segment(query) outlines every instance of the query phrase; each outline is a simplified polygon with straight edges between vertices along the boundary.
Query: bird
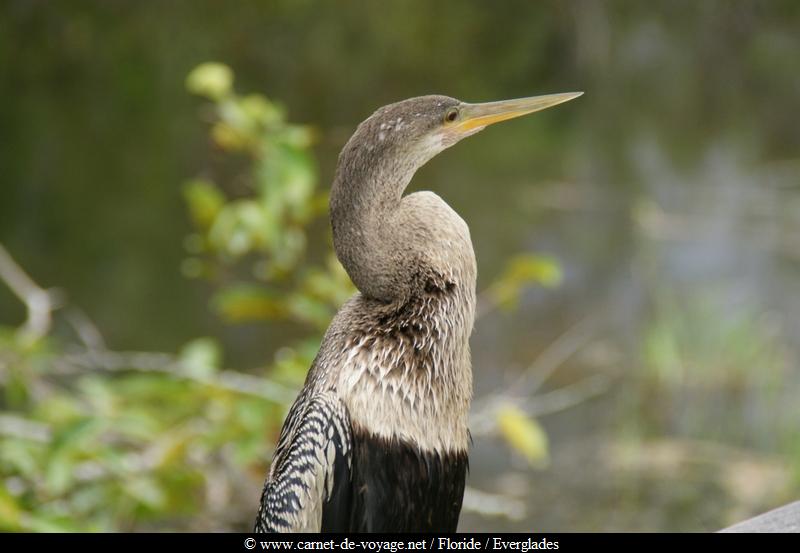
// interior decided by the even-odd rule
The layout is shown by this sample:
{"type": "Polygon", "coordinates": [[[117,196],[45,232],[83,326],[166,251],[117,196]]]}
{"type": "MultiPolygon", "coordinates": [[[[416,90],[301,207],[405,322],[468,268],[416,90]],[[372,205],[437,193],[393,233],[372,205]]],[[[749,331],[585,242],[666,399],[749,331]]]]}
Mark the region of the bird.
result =
{"type": "Polygon", "coordinates": [[[456,532],[461,509],[468,467],[468,414],[472,397],[472,373],[469,340],[475,316],[477,264],[467,223],[441,198],[430,190],[403,194],[416,171],[440,152],[492,124],[549,108],[580,96],[582,91],[483,103],[467,103],[443,95],[430,95],[412,98],[381,107],[359,125],[340,153],[331,189],[329,207],[335,254],[358,290],[334,316],[301,389],[282,426],[262,495],[255,524],[255,532],[456,532]]]}

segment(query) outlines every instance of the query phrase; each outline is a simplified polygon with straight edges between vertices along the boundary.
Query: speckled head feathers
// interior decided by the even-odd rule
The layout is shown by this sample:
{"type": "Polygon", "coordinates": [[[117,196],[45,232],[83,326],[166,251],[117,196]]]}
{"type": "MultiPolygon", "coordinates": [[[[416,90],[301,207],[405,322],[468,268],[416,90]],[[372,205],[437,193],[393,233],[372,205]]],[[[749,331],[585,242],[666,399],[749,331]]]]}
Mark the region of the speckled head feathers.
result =
{"type": "Polygon", "coordinates": [[[347,156],[361,156],[368,157],[392,155],[399,162],[411,168],[417,169],[434,156],[457,141],[446,131],[452,122],[447,120],[463,103],[456,99],[439,95],[429,95],[401,101],[381,107],[360,124],[343,150],[340,160],[347,156]]]}

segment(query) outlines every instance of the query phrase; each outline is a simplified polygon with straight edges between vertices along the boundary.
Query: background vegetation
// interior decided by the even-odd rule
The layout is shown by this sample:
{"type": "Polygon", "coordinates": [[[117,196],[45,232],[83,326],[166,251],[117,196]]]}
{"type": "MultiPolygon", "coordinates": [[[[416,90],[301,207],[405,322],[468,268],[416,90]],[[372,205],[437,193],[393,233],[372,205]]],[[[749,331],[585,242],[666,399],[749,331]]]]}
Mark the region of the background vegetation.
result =
{"type": "Polygon", "coordinates": [[[712,530],[797,497],[800,487],[800,409],[798,260],[800,256],[800,131],[790,115],[800,84],[795,67],[800,13],[794,2],[749,3],[505,2],[489,11],[476,2],[404,2],[345,6],[289,0],[263,3],[176,2],[158,6],[121,2],[82,4],[9,1],[0,11],[0,281],[0,528],[12,530],[237,530],[249,528],[279,426],[334,310],[353,290],[331,252],[324,206],[336,155],[356,124],[384,102],[435,91],[475,101],[584,89],[586,96],[566,107],[487,131],[441,156],[420,172],[413,187],[434,188],[470,222],[479,262],[480,315],[473,340],[477,395],[472,424],[476,438],[462,530],[712,530]]]}

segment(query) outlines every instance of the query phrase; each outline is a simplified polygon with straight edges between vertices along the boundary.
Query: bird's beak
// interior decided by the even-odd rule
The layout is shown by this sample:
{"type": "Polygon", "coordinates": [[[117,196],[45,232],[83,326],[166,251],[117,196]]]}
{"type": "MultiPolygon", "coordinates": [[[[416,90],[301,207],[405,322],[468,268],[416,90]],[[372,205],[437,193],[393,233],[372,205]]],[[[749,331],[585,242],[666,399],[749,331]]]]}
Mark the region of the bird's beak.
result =
{"type": "Polygon", "coordinates": [[[466,135],[472,134],[491,124],[525,115],[546,109],[581,96],[584,92],[571,92],[567,93],[553,94],[510,100],[473,104],[462,104],[461,109],[460,120],[455,124],[455,129],[459,134],[466,135]]]}

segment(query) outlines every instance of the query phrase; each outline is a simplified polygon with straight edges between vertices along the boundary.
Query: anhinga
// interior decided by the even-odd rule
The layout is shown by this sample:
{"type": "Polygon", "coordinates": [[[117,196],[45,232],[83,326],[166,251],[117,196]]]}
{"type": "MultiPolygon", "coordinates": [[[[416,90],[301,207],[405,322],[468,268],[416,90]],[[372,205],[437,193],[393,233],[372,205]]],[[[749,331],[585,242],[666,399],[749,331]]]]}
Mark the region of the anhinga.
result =
{"type": "Polygon", "coordinates": [[[336,254],[359,291],[340,309],[328,329],[302,389],[284,423],[263,493],[255,527],[256,531],[456,531],[468,464],[468,412],[473,391],[469,342],[475,311],[476,263],[468,226],[437,194],[425,191],[402,196],[414,173],[438,153],[491,124],[551,107],[577,97],[582,93],[567,93],[472,105],[446,96],[417,97],[382,107],[360,125],[342,150],[331,192],[330,211],[336,254]]]}

